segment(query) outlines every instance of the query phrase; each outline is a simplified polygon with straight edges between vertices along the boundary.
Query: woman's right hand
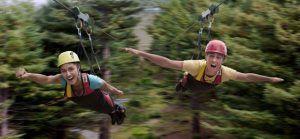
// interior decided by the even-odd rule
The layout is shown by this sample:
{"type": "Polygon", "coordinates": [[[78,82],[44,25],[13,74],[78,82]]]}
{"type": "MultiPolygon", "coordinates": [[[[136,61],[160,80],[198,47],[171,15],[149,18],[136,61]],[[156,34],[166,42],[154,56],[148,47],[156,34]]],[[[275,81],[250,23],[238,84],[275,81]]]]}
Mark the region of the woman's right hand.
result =
{"type": "Polygon", "coordinates": [[[15,73],[17,78],[26,78],[28,76],[28,72],[23,68],[19,68],[15,70],[17,71],[15,73]]]}

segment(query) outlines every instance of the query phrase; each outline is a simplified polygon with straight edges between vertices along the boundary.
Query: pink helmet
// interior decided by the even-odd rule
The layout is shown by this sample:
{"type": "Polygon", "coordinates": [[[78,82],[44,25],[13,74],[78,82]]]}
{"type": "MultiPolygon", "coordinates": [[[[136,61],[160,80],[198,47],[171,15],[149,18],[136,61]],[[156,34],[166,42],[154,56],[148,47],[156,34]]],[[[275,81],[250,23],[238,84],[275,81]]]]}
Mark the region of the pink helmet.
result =
{"type": "Polygon", "coordinates": [[[219,40],[211,40],[207,45],[205,51],[205,53],[210,53],[208,52],[215,53],[219,53],[225,55],[223,56],[227,56],[227,48],[224,42],[219,40]]]}

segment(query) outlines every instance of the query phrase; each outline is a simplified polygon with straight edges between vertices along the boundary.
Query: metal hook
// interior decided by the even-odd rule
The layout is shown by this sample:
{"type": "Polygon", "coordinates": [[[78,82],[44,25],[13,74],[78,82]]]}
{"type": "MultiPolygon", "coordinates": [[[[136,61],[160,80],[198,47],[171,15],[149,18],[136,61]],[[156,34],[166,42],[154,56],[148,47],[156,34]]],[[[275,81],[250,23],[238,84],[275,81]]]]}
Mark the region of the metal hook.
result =
{"type": "Polygon", "coordinates": [[[76,23],[75,25],[77,29],[82,29],[83,25],[83,23],[79,18],[78,20],[77,18],[76,23]]]}
{"type": "Polygon", "coordinates": [[[209,24],[208,28],[210,29],[214,20],[214,19],[213,15],[210,21],[209,20],[209,24]]]}

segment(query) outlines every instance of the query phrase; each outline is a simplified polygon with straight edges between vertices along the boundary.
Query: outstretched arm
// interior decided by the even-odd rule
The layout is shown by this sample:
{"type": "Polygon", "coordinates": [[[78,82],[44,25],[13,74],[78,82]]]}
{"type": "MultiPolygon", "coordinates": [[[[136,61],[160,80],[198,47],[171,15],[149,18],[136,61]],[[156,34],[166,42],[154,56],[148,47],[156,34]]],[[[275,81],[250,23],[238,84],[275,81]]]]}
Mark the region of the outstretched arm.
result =
{"type": "Polygon", "coordinates": [[[280,82],[284,81],[284,79],[276,77],[271,77],[257,74],[251,73],[244,73],[238,72],[237,76],[237,80],[251,82],[257,82],[262,81],[271,82],[273,83],[280,82]]]}
{"type": "Polygon", "coordinates": [[[47,76],[42,74],[32,73],[27,72],[24,68],[21,68],[17,69],[15,73],[16,73],[16,77],[29,80],[33,81],[40,84],[59,84],[60,82],[61,75],[59,74],[51,76],[47,76]]]}
{"type": "Polygon", "coordinates": [[[113,93],[119,95],[123,95],[124,94],[123,91],[119,90],[106,82],[105,80],[101,88],[100,89],[104,91],[113,93]]]}
{"type": "Polygon", "coordinates": [[[183,61],[171,60],[165,57],[153,54],[152,54],[142,51],[131,48],[124,48],[123,50],[127,52],[129,52],[133,54],[133,55],[140,56],[150,61],[155,64],[165,68],[175,69],[178,70],[182,70],[183,65],[183,61]]]}

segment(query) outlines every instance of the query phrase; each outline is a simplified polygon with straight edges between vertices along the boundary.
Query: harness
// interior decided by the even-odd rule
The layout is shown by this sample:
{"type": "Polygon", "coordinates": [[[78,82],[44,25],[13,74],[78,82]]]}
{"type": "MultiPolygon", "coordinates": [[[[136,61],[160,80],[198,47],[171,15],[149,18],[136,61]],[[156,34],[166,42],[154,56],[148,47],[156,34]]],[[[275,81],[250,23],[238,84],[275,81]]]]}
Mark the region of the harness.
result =
{"type": "Polygon", "coordinates": [[[90,83],[88,78],[88,74],[86,73],[81,73],[81,75],[83,90],[80,92],[74,92],[70,84],[67,83],[65,90],[64,96],[68,98],[68,99],[85,108],[92,110],[94,110],[101,113],[111,113],[114,109],[114,103],[112,99],[109,94],[98,89],[94,90],[90,87],[90,83]]]}
{"type": "Polygon", "coordinates": [[[213,82],[211,83],[206,82],[205,79],[205,75],[206,63],[204,63],[201,67],[197,75],[196,76],[192,76],[192,75],[186,72],[183,77],[176,86],[176,90],[177,92],[180,91],[184,92],[185,91],[188,89],[189,89],[194,92],[203,92],[208,91],[212,89],[218,85],[222,82],[222,69],[219,70],[213,82]]]}
{"type": "MultiPolygon", "coordinates": [[[[201,68],[200,68],[199,72],[195,77],[196,80],[206,82],[205,79],[205,74],[206,64],[205,62],[201,68]]],[[[216,77],[212,83],[212,84],[217,85],[221,83],[222,81],[222,69],[220,69],[217,73],[216,77]]]]}

